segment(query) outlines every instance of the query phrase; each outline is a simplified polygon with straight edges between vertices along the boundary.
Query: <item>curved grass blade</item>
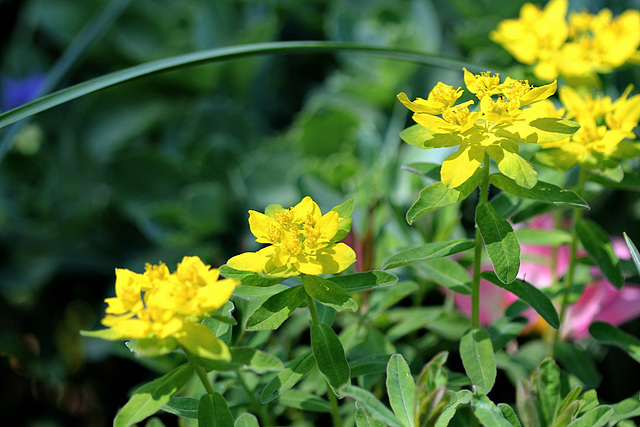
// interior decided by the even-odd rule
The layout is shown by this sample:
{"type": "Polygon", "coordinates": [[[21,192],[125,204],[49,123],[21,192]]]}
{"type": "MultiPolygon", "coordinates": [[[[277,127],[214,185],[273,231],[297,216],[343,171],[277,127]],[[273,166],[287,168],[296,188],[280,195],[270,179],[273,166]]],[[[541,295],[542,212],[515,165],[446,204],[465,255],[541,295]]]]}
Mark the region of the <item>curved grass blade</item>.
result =
{"type": "Polygon", "coordinates": [[[110,73],[72,86],[42,97],[0,115],[0,128],[72,100],[107,88],[143,77],[160,73],[203,64],[257,55],[315,53],[335,51],[343,51],[367,53],[373,55],[382,56],[398,60],[458,70],[463,67],[478,69],[481,67],[470,67],[465,61],[436,54],[359,44],[350,43],[315,41],[294,41],[290,42],[277,42],[259,43],[219,48],[194,52],[153,61],[110,73]]]}

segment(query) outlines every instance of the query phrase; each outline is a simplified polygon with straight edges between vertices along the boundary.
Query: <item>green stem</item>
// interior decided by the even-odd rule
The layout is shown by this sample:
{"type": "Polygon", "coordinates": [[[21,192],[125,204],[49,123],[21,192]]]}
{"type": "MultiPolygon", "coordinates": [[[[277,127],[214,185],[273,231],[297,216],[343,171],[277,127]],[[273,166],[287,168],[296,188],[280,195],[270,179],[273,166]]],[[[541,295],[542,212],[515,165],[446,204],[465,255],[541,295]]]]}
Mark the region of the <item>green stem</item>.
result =
{"type": "MultiPolygon", "coordinates": [[[[340,416],[338,403],[337,398],[335,394],[328,381],[325,379],[328,394],[331,406],[331,413],[335,427],[342,427],[342,421],[340,416]]],[[[315,305],[313,298],[307,294],[307,305],[308,305],[313,324],[318,325],[320,324],[320,322],[315,305]]]]}
{"type": "Polygon", "coordinates": [[[240,372],[236,371],[236,375],[239,382],[245,392],[249,398],[260,420],[260,424],[264,426],[274,425],[273,421],[264,410],[263,406],[257,399],[254,394],[249,388],[245,381],[240,372]]]}
{"type": "MultiPolygon", "coordinates": [[[[473,272],[472,288],[472,292],[471,296],[472,300],[472,328],[478,328],[480,325],[479,317],[480,297],[480,279],[482,256],[482,252],[483,240],[476,223],[476,229],[473,272]]],[[[484,173],[483,180],[481,186],[478,204],[479,205],[488,201],[489,177],[489,165],[490,163],[488,154],[485,153],[484,164],[483,163],[484,173]]]]}
{"type": "MultiPolygon", "coordinates": [[[[568,269],[565,276],[564,293],[561,303],[559,317],[561,327],[554,332],[553,345],[560,341],[562,328],[566,314],[574,284],[574,279],[577,262],[578,237],[575,226],[577,222],[581,219],[582,213],[581,209],[575,209],[573,213],[571,228],[572,226],[572,236],[570,246],[570,253],[568,269]]],[[[586,181],[586,174],[583,168],[580,169],[579,181],[575,191],[580,197],[586,181]]],[[[553,347],[551,352],[553,355],[553,347]]]]}
{"type": "Polygon", "coordinates": [[[214,391],[205,371],[199,364],[194,361],[190,352],[186,348],[182,347],[182,349],[187,359],[194,369],[199,378],[208,394],[213,395],[214,391]]]}

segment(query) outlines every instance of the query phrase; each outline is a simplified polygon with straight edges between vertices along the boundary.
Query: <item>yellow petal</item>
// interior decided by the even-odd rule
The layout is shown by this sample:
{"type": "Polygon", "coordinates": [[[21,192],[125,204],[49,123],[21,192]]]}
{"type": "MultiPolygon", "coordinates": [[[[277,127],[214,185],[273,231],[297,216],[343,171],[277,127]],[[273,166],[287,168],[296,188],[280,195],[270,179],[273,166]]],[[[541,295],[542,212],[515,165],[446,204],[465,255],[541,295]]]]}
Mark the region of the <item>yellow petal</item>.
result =
{"type": "Polygon", "coordinates": [[[422,98],[417,98],[416,101],[410,101],[407,95],[403,91],[397,95],[397,97],[401,103],[410,110],[417,113],[438,114],[441,112],[441,109],[436,108],[432,105],[426,100],[422,98]]]}
{"type": "Polygon", "coordinates": [[[338,243],[329,247],[318,250],[315,255],[317,262],[321,265],[322,273],[327,274],[335,274],[341,272],[356,262],[356,255],[352,248],[343,243],[338,243]]]}
{"type": "Polygon", "coordinates": [[[557,88],[557,80],[554,80],[552,83],[538,87],[535,87],[528,92],[522,96],[521,101],[522,106],[531,104],[536,102],[541,101],[547,98],[555,93],[557,88]]]}
{"type": "Polygon", "coordinates": [[[307,215],[311,215],[315,219],[320,218],[321,214],[320,208],[318,206],[309,196],[305,196],[302,201],[295,206],[291,208],[293,215],[293,221],[299,224],[306,221],[307,215]]]}
{"type": "Polygon", "coordinates": [[[469,179],[483,162],[486,147],[481,145],[481,141],[476,141],[476,144],[472,145],[467,142],[463,143],[457,151],[446,159],[442,164],[441,171],[441,180],[446,187],[451,188],[455,188],[461,185],[469,179]]]}
{"type": "Polygon", "coordinates": [[[206,313],[217,309],[223,306],[228,301],[239,282],[232,279],[224,279],[226,280],[221,280],[199,289],[197,296],[197,306],[206,313]]]}
{"type": "Polygon", "coordinates": [[[272,245],[257,252],[247,252],[233,257],[227,261],[227,265],[235,270],[246,271],[250,271],[258,273],[263,272],[265,265],[269,259],[269,256],[263,251],[269,250],[273,253],[272,245]]]}
{"type": "Polygon", "coordinates": [[[275,243],[278,236],[274,235],[275,230],[280,230],[281,226],[275,219],[256,211],[250,210],[249,224],[252,234],[256,237],[256,241],[260,243],[275,243]]]}

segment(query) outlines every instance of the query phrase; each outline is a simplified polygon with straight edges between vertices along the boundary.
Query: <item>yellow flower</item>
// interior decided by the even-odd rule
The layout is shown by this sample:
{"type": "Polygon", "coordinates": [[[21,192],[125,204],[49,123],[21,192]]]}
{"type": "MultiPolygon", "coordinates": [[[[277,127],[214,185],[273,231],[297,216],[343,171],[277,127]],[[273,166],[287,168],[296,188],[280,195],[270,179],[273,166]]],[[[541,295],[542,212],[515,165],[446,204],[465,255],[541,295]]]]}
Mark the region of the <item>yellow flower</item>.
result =
{"type": "Polygon", "coordinates": [[[563,110],[555,114],[576,120],[582,127],[571,137],[560,141],[542,143],[543,150],[537,153],[537,157],[541,162],[561,170],[567,170],[578,163],[588,169],[596,169],[603,170],[615,167],[619,165],[620,160],[640,156],[640,145],[629,140],[636,139],[633,130],[637,125],[640,118],[640,94],[628,98],[633,86],[629,86],[621,96],[614,102],[607,96],[580,95],[573,89],[569,87],[563,87],[560,91],[560,98],[564,106],[563,110]]]}
{"type": "Polygon", "coordinates": [[[562,139],[576,130],[570,124],[553,118],[527,113],[529,105],[537,103],[551,96],[556,91],[556,82],[540,87],[533,87],[526,81],[507,78],[501,84],[499,75],[487,72],[476,75],[464,69],[464,81],[467,88],[479,101],[479,111],[471,112],[468,107],[474,102],[469,100],[455,106],[454,102],[462,95],[462,90],[439,83],[429,95],[426,102],[419,98],[415,101],[410,101],[405,93],[398,94],[398,99],[409,109],[414,112],[413,119],[420,126],[407,129],[401,135],[406,142],[424,148],[450,147],[459,145],[459,149],[444,161],[441,168],[441,181],[449,188],[455,188],[465,183],[484,161],[485,153],[495,160],[501,172],[513,179],[520,185],[529,188],[537,183],[537,175],[531,164],[518,155],[518,142],[537,142],[562,139]],[[436,104],[440,108],[432,108],[436,104]]]}
{"type": "Polygon", "coordinates": [[[520,62],[533,65],[535,75],[544,80],[552,80],[561,75],[569,78],[588,77],[596,73],[610,72],[634,57],[640,44],[640,12],[636,10],[628,10],[614,19],[609,9],[602,9],[596,16],[586,11],[569,13],[568,23],[565,17],[567,12],[567,0],[550,0],[543,10],[529,3],[522,5],[519,19],[510,19],[500,22],[496,30],[490,33],[490,39],[500,44],[520,62]]]}
{"type": "Polygon", "coordinates": [[[336,243],[344,237],[338,234],[342,224],[350,224],[350,217],[342,219],[337,211],[333,210],[323,215],[315,202],[308,196],[295,206],[287,209],[278,206],[267,214],[249,210],[249,221],[250,229],[258,242],[270,245],[256,252],[248,252],[233,257],[227,262],[227,266],[237,270],[263,273],[269,276],[286,277],[302,274],[314,275],[339,273],[355,262],[356,257],[354,251],[344,243],[336,243]]]}
{"type": "MultiPolygon", "coordinates": [[[[201,356],[208,357],[200,344],[194,341],[193,336],[209,333],[216,339],[206,326],[199,324],[200,320],[225,304],[229,299],[238,282],[233,279],[218,280],[220,272],[203,263],[199,257],[184,257],[174,273],[170,273],[165,264],[153,265],[147,264],[144,273],[140,274],[124,269],[116,269],[116,297],[104,299],[107,304],[106,315],[101,322],[110,329],[97,332],[95,336],[111,340],[130,339],[165,341],[162,345],[163,349],[171,350],[179,344],[192,349],[201,356]]],[[[228,353],[228,349],[220,354],[219,348],[216,353],[221,357],[228,353]]]]}

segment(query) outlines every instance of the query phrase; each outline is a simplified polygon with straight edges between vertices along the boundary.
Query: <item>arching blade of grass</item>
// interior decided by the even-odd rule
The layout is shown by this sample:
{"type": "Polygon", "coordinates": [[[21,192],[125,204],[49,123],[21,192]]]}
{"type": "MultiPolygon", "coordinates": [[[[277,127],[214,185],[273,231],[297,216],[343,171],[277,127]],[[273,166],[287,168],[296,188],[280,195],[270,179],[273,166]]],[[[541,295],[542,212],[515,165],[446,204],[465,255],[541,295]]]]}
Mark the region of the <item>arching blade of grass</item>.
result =
{"type": "Polygon", "coordinates": [[[464,66],[472,70],[484,70],[484,68],[468,64],[458,59],[447,57],[442,55],[359,44],[317,41],[295,41],[293,42],[273,42],[242,45],[200,51],[153,61],[114,72],[74,85],[42,97],[0,115],[0,128],[72,100],[119,84],[155,74],[198,65],[256,55],[277,54],[306,54],[337,51],[357,52],[427,65],[459,70],[464,66]]]}

